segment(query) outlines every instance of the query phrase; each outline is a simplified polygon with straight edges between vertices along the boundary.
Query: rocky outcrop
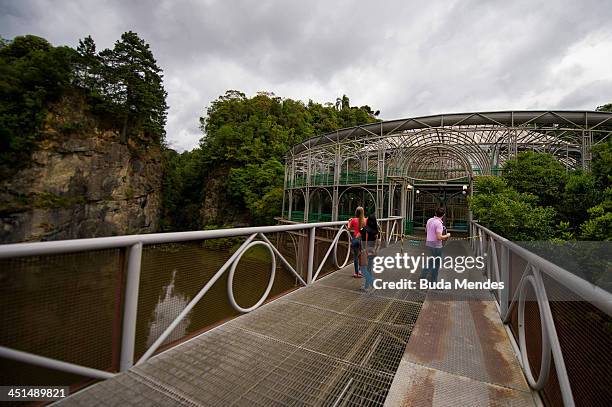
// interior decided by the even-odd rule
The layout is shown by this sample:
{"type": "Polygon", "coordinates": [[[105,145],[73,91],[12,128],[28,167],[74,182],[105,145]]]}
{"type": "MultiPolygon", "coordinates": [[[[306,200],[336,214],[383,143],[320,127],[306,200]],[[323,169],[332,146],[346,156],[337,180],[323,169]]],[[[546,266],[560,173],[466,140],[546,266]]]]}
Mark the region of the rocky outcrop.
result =
{"type": "Polygon", "coordinates": [[[203,225],[223,227],[244,227],[252,225],[252,221],[247,213],[235,209],[235,205],[228,204],[232,198],[228,196],[226,185],[230,170],[230,166],[219,166],[206,174],[206,178],[204,184],[204,200],[200,209],[200,223],[203,225]]]}
{"type": "Polygon", "coordinates": [[[158,229],[161,200],[161,154],[158,146],[148,146],[129,140],[125,143],[120,142],[119,132],[102,128],[96,119],[86,111],[86,105],[82,99],[73,96],[52,107],[45,121],[44,136],[37,149],[32,153],[30,162],[11,176],[0,181],[0,243],[81,238],[154,232],[158,229]]]}

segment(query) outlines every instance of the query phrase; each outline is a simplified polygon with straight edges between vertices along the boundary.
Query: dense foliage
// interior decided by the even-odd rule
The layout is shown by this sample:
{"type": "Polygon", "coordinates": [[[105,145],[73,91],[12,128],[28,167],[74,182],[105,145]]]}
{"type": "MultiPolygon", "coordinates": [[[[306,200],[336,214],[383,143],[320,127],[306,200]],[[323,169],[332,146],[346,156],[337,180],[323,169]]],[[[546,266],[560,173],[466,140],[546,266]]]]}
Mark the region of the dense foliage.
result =
{"type": "Polygon", "coordinates": [[[491,176],[477,178],[475,182],[475,188],[478,192],[470,200],[470,206],[474,217],[482,224],[491,228],[496,232],[505,237],[514,240],[545,240],[551,238],[554,232],[554,224],[556,213],[552,207],[541,207],[537,205],[538,197],[528,193],[521,193],[510,187],[503,178],[491,176]]]}
{"type": "Polygon", "coordinates": [[[203,183],[204,172],[201,157],[201,150],[197,149],[190,152],[184,152],[180,154],[171,149],[164,149],[162,163],[163,168],[162,189],[162,208],[163,212],[160,223],[162,230],[192,230],[200,228],[200,212],[204,196],[203,183]]]}
{"type": "Polygon", "coordinates": [[[100,118],[104,124],[119,130],[125,143],[129,137],[138,135],[136,142],[161,144],[163,140],[167,106],[165,101],[166,93],[163,88],[161,70],[157,65],[148,45],[133,32],[125,32],[112,48],[96,53],[95,43],[91,37],[83,39],[76,50],[66,46],[54,47],[42,38],[30,35],[17,37],[11,41],[0,40],[0,173],[9,174],[25,162],[42,137],[42,128],[50,103],[58,100],[68,91],[76,91],[85,94],[92,112],[100,118]]]}
{"type": "Polygon", "coordinates": [[[476,219],[506,237],[515,240],[575,240],[612,240],[612,189],[610,185],[612,166],[612,140],[593,147],[592,173],[587,173],[579,170],[568,171],[550,154],[527,152],[519,153],[516,159],[508,161],[505,165],[502,177],[481,177],[475,180],[476,193],[470,200],[470,207],[476,219]]]}
{"type": "Polygon", "coordinates": [[[48,104],[58,99],[70,84],[72,72],[72,65],[75,59],[75,51],[67,47],[54,47],[41,37],[29,36],[17,37],[12,41],[2,41],[0,53],[0,174],[4,174],[12,167],[16,166],[26,158],[40,136],[41,127],[46,114],[48,104]]]}
{"type": "MultiPolygon", "coordinates": [[[[242,218],[253,224],[272,223],[274,216],[280,215],[282,202],[284,170],[282,163],[283,156],[291,146],[313,136],[342,128],[376,121],[376,114],[369,106],[352,107],[347,96],[338,99],[335,104],[329,103],[324,105],[310,101],[306,103],[290,99],[284,99],[271,93],[261,92],[249,99],[243,92],[231,90],[211,103],[200,123],[204,134],[199,147],[190,152],[172,156],[181,163],[169,163],[168,168],[175,173],[167,175],[178,183],[164,190],[165,202],[175,202],[180,208],[194,208],[202,204],[202,200],[207,193],[205,184],[212,178],[223,184],[226,211],[228,215],[223,221],[232,222],[231,216],[246,215],[242,218]]],[[[181,229],[203,227],[195,212],[186,217],[169,209],[164,214],[164,223],[167,229],[181,229]]]]}
{"type": "Polygon", "coordinates": [[[530,151],[526,151],[521,153],[516,160],[510,160],[504,164],[503,177],[509,186],[519,192],[532,194],[538,198],[539,202],[542,206],[552,206],[558,199],[564,186],[566,174],[566,169],[556,158],[549,154],[542,154],[530,151]]]}
{"type": "Polygon", "coordinates": [[[158,66],[148,44],[135,33],[130,31],[123,34],[112,49],[106,49],[96,54],[95,43],[90,36],[80,41],[77,50],[79,56],[76,66],[76,75],[74,83],[88,92],[96,111],[108,114],[112,119],[116,127],[121,129],[122,140],[127,141],[128,137],[140,136],[144,142],[162,143],[165,133],[166,113],[167,109],[166,100],[167,94],[163,87],[161,70],[158,66]]]}
{"type": "MultiPolygon", "coordinates": [[[[163,230],[182,230],[208,227],[202,213],[213,203],[209,198],[212,191],[222,212],[216,216],[217,226],[239,222],[251,224],[271,223],[274,216],[280,215],[283,192],[283,156],[290,147],[310,137],[343,128],[376,121],[378,113],[368,106],[352,107],[346,94],[327,104],[286,99],[264,92],[248,98],[243,92],[230,90],[211,103],[200,121],[203,136],[197,149],[180,154],[167,148],[163,149],[162,226],[163,230]]],[[[28,163],[30,154],[43,138],[43,128],[51,105],[72,91],[81,95],[100,126],[106,126],[118,133],[122,142],[132,146],[164,146],[167,105],[162,73],[148,45],[134,32],[125,32],[112,48],[98,52],[92,37],[83,38],[76,49],[63,46],[55,47],[42,38],[30,35],[17,37],[10,41],[0,39],[0,176],[11,176],[20,166],[28,163]]],[[[505,164],[502,178],[482,177],[476,181],[477,194],[469,201],[475,217],[503,235],[515,240],[556,239],[612,240],[612,140],[595,140],[598,144],[593,148],[592,173],[568,171],[551,155],[525,151],[505,164]]],[[[597,107],[601,111],[612,111],[612,103],[597,107]]]]}

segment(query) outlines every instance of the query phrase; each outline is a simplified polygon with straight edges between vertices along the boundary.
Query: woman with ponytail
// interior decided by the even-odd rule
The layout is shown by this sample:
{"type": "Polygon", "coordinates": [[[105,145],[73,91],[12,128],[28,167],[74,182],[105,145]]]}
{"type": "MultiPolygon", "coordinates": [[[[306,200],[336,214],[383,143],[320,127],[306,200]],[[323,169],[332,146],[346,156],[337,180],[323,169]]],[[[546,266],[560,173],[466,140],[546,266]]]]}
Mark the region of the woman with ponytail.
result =
{"type": "Polygon", "coordinates": [[[365,282],[361,290],[367,292],[371,292],[373,289],[373,259],[376,256],[381,245],[380,233],[377,220],[375,214],[370,214],[364,227],[360,230],[362,257],[361,272],[365,277],[365,282]]]}
{"type": "Polygon", "coordinates": [[[356,208],[354,219],[353,217],[348,221],[347,228],[352,232],[351,249],[353,251],[354,259],[354,272],[353,277],[358,278],[363,277],[359,270],[360,239],[360,232],[362,228],[366,225],[366,221],[364,215],[364,208],[360,206],[356,208]]]}

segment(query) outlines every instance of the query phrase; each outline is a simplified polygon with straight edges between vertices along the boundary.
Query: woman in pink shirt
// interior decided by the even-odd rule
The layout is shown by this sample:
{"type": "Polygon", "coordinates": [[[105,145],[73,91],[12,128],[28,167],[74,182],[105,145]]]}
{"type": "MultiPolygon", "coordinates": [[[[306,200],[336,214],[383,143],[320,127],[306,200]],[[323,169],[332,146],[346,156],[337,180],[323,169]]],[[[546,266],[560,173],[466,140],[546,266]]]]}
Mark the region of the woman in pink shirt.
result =
{"type": "Polygon", "coordinates": [[[356,208],[354,219],[353,217],[348,221],[347,228],[353,233],[351,243],[351,249],[354,255],[354,272],[353,277],[358,278],[363,277],[359,270],[359,261],[360,239],[360,230],[364,227],[366,223],[364,215],[364,208],[360,206],[356,208]]]}

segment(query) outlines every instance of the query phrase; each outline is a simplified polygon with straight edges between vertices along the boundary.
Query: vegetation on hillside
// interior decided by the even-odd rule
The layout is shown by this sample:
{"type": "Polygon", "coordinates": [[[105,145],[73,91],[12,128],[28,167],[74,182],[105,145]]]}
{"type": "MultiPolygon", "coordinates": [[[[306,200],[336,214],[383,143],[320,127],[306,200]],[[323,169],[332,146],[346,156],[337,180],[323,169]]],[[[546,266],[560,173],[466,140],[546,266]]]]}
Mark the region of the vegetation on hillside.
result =
{"type": "Polygon", "coordinates": [[[68,92],[77,92],[85,95],[90,113],[100,119],[100,123],[120,132],[122,142],[126,143],[131,136],[134,143],[162,145],[164,138],[167,106],[165,101],[166,93],[162,84],[162,74],[148,45],[132,31],[123,34],[113,47],[97,53],[93,39],[88,37],[80,41],[76,50],[66,46],[54,47],[44,39],[33,35],[19,36],[10,41],[0,40],[0,175],[10,176],[23,165],[28,163],[30,155],[42,138],[42,129],[50,103],[57,101],[68,92]]]}
{"type": "Polygon", "coordinates": [[[171,181],[171,185],[164,180],[164,201],[166,205],[163,221],[165,230],[181,230],[205,227],[201,222],[200,207],[206,193],[206,182],[212,177],[223,183],[225,194],[223,204],[229,213],[244,214],[251,224],[272,224],[274,216],[280,215],[282,202],[284,170],[282,160],[289,147],[310,137],[342,128],[377,121],[375,112],[368,106],[353,107],[346,95],[337,99],[336,103],[319,104],[312,101],[306,103],[290,99],[284,99],[271,93],[261,92],[250,98],[240,91],[230,90],[210,104],[200,122],[204,135],[198,148],[181,154],[168,154],[166,179],[171,181]]]}
{"type": "Polygon", "coordinates": [[[588,173],[578,170],[568,171],[550,154],[531,152],[520,152],[515,160],[510,160],[505,164],[502,177],[478,177],[475,182],[476,194],[471,198],[469,203],[475,219],[507,238],[518,241],[535,240],[612,240],[612,188],[610,187],[612,178],[612,139],[593,147],[592,172],[588,173]]]}
{"type": "MultiPolygon", "coordinates": [[[[167,105],[162,73],[147,43],[132,31],[123,34],[113,47],[98,52],[92,37],[83,38],[76,49],[64,46],[55,47],[43,38],[30,35],[0,41],[0,176],[11,178],[19,168],[29,163],[31,154],[44,137],[43,128],[50,106],[67,94],[78,93],[99,125],[116,131],[121,142],[134,146],[154,146],[163,148],[162,215],[162,230],[186,230],[217,226],[204,224],[202,215],[213,183],[224,212],[217,218],[227,225],[237,221],[252,224],[269,224],[281,211],[284,171],[283,156],[290,147],[310,137],[343,128],[377,121],[377,114],[368,106],[351,106],[347,95],[325,104],[281,98],[265,91],[249,98],[242,92],[230,90],[209,105],[200,121],[203,136],[198,147],[191,151],[178,153],[164,146],[167,105]]],[[[469,202],[476,218],[506,237],[516,240],[580,239],[587,240],[612,240],[612,140],[606,140],[593,147],[592,172],[568,171],[551,155],[525,151],[505,164],[502,178],[480,177],[476,182],[477,193],[469,202]]],[[[70,135],[70,129],[82,128],[83,123],[63,123],[61,134],[70,135]]],[[[612,111],[612,103],[596,108],[601,111],[612,111]]],[[[44,204],[59,204],[57,200],[44,199],[44,204]]]]}
{"type": "MultiPolygon", "coordinates": [[[[146,42],[132,31],[123,34],[113,47],[99,51],[90,35],[80,41],[76,49],[65,46],[54,47],[44,39],[33,35],[19,36],[11,40],[0,39],[0,175],[9,178],[30,162],[31,154],[44,139],[43,128],[52,104],[60,101],[67,95],[78,95],[98,126],[116,131],[122,143],[138,147],[158,146],[163,148],[162,226],[164,230],[200,229],[204,227],[201,214],[208,180],[216,177],[222,184],[228,212],[253,224],[271,223],[281,210],[284,169],[281,161],[285,152],[293,145],[309,137],[341,128],[376,121],[377,113],[367,106],[352,107],[347,95],[324,105],[310,101],[306,104],[300,101],[280,98],[271,93],[262,92],[250,98],[238,91],[230,91],[211,103],[201,121],[203,137],[198,148],[180,154],[164,146],[167,107],[162,72],[146,42]]],[[[84,123],[62,123],[60,133],[69,137],[73,129],[84,129],[84,123]]]]}

